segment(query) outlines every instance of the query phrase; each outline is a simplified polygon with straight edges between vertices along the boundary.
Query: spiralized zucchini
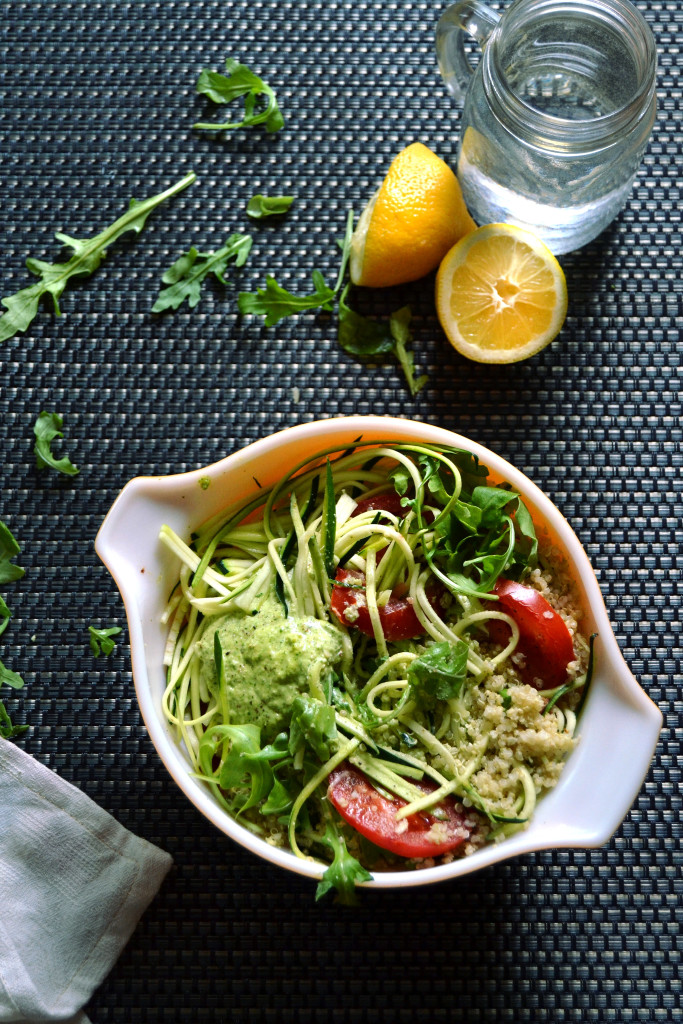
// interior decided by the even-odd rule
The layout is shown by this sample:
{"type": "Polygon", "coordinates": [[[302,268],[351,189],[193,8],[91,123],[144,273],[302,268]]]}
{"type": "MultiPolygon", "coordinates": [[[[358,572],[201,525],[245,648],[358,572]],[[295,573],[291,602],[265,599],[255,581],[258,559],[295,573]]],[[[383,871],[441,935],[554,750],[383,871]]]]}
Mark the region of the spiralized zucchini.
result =
{"type": "MultiPolygon", "coordinates": [[[[541,792],[553,784],[574,742],[576,697],[586,681],[587,641],[575,637],[576,660],[561,691],[542,692],[521,683],[514,666],[520,631],[514,619],[496,608],[490,594],[498,576],[532,580],[538,565],[537,541],[530,515],[518,494],[487,482],[488,471],[468,452],[422,444],[358,443],[352,450],[330,449],[295,467],[274,486],[206,523],[188,543],[164,525],[159,536],[180,561],[179,575],[164,617],[168,630],[163,712],[186,751],[195,775],[207,783],[225,810],[268,841],[338,866],[345,856],[371,863],[364,843],[325,800],[326,780],[337,764],[347,761],[359,767],[380,791],[398,799],[397,821],[437,807],[452,793],[479,823],[461,853],[526,826],[541,792]],[[226,678],[225,626],[257,624],[265,608],[289,629],[313,630],[317,659],[302,660],[298,699],[282,712],[279,733],[267,736],[257,713],[251,721],[235,718],[235,686],[248,686],[249,665],[240,680],[226,678]],[[511,636],[504,649],[488,640],[487,623],[494,619],[507,623],[511,636]],[[416,633],[392,639],[392,620],[402,635],[411,621],[416,633]],[[428,794],[416,784],[423,778],[435,784],[428,794]]],[[[388,853],[381,864],[397,866],[388,853]]],[[[336,875],[330,884],[344,888],[336,875]]]]}

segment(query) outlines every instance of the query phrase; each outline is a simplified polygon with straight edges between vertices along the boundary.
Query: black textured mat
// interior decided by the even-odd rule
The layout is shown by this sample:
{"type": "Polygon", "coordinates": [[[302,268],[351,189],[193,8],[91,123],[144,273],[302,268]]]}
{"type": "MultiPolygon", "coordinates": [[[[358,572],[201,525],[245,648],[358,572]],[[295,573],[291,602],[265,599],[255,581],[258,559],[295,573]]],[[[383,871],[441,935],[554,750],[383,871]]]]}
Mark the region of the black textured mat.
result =
{"type": "MultiPolygon", "coordinates": [[[[173,1022],[563,1022],[674,1021],[680,1001],[681,797],[680,588],[681,450],[681,48],[683,9],[679,3],[640,3],[658,38],[659,106],[656,128],[631,198],[616,222],[590,247],[562,259],[571,296],[568,320],[559,339],[534,359],[508,368],[480,367],[455,356],[437,327],[429,278],[400,292],[413,306],[417,365],[431,380],[412,400],[396,367],[365,368],[339,351],[332,320],[309,313],[270,328],[236,314],[236,292],[262,285],[268,272],[294,291],[308,290],[314,268],[334,280],[346,210],[359,211],[400,149],[418,139],[447,159],[455,155],[460,121],[438,76],[431,40],[442,3],[408,2],[90,2],[12,2],[0,4],[0,295],[30,284],[25,258],[58,259],[54,230],[87,238],[122,214],[130,198],[147,199],[195,169],[198,182],[152,214],[143,233],[116,242],[96,275],[66,290],[59,320],[44,307],[28,331],[3,344],[0,401],[4,442],[1,515],[21,543],[26,577],[5,595],[14,614],[0,657],[26,677],[26,689],[0,693],[14,717],[32,725],[19,744],[114,814],[124,825],[172,853],[176,865],[111,974],[87,1008],[94,1024],[173,1022]],[[268,866],[234,845],[201,818],[171,782],[148,740],[135,703],[125,631],[110,659],[91,657],[87,625],[125,624],[120,597],[92,549],[98,526],[124,481],[137,474],[164,474],[199,467],[285,425],[352,412],[406,415],[452,428],[500,452],[544,488],[574,525],[596,569],[621,648],[642,685],[666,715],[656,759],[632,811],[609,845],[596,851],[540,852],[435,889],[365,894],[356,910],[314,904],[312,884],[268,866]],[[221,71],[228,55],[243,61],[275,87],[286,121],[283,132],[244,131],[225,137],[193,132],[190,125],[213,111],[193,87],[203,66],[221,71]],[[157,318],[150,314],[162,272],[190,245],[210,251],[234,231],[250,230],[256,242],[249,260],[224,289],[206,284],[200,306],[157,318]],[[34,469],[32,425],[43,408],[63,414],[67,450],[82,472],[71,480],[34,469]],[[255,192],[297,196],[289,215],[276,223],[251,224],[243,207],[255,192]]],[[[399,304],[392,292],[370,296],[366,312],[387,313],[399,304]]]]}

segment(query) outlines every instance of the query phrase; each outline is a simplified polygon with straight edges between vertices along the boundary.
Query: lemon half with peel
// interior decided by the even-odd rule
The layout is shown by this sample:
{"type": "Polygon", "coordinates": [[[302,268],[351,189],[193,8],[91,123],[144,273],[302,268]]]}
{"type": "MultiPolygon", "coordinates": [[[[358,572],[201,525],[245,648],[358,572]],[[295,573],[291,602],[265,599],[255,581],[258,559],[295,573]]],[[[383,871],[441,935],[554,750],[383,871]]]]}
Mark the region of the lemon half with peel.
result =
{"type": "Polygon", "coordinates": [[[544,243],[529,231],[507,224],[491,224],[478,228],[457,243],[445,256],[439,268],[436,284],[436,305],[440,322],[449,340],[456,350],[471,360],[486,363],[511,363],[525,359],[537,353],[557,336],[565,320],[568,302],[565,275],[559,263],[544,243]]]}
{"type": "Polygon", "coordinates": [[[476,227],[467,211],[458,180],[450,167],[427,147],[420,143],[412,143],[395,157],[382,184],[362,212],[352,237],[349,265],[352,284],[371,287],[386,287],[417,280],[438,267],[443,257],[459,238],[476,227]]]}

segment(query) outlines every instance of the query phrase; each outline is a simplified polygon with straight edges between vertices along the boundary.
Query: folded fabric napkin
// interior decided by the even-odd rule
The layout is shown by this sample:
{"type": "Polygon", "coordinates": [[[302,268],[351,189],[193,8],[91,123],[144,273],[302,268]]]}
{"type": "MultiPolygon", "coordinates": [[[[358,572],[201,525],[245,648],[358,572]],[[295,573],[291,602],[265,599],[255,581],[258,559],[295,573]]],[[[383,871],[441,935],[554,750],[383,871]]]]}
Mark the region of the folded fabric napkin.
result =
{"type": "Polygon", "coordinates": [[[146,907],[155,895],[172,862],[169,855],[130,833],[91,799],[11,743],[0,738],[0,1022],[57,1021],[70,1024],[89,1024],[81,1009],[114,965],[146,907]]]}

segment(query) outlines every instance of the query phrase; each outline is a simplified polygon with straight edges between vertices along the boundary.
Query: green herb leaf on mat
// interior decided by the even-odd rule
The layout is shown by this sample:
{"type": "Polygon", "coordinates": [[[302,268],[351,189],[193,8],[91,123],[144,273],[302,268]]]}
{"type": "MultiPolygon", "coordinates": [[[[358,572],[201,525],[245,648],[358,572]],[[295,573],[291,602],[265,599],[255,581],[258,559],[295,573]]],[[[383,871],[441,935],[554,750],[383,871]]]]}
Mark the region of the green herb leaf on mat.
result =
{"type": "Polygon", "coordinates": [[[321,273],[315,270],[312,275],[315,292],[305,296],[297,296],[281,287],[272,276],[267,276],[265,289],[258,289],[256,293],[241,292],[238,296],[238,308],[241,315],[253,314],[265,316],[265,326],[272,326],[284,318],[303,311],[321,308],[331,313],[336,292],[326,285],[321,273]]]}
{"type": "Polygon", "coordinates": [[[12,739],[23,733],[29,728],[27,724],[17,725],[13,725],[9,715],[3,703],[0,700],[0,737],[7,739],[12,739]]]}
{"type": "Polygon", "coordinates": [[[36,457],[36,465],[38,469],[51,468],[65,475],[72,476],[77,474],[79,470],[66,455],[58,460],[51,451],[51,442],[56,438],[65,436],[61,430],[63,423],[62,417],[55,413],[42,411],[39,415],[34,425],[34,433],[36,440],[34,447],[34,453],[36,457]]]}
{"type": "Polygon", "coordinates": [[[221,131],[232,130],[264,124],[267,132],[272,133],[281,129],[285,125],[274,91],[247,67],[232,58],[227,58],[226,63],[227,76],[207,69],[202,70],[196,85],[197,92],[206,96],[216,104],[230,103],[244,96],[244,115],[239,121],[219,123],[197,122],[192,127],[201,130],[221,131]]]}
{"type": "Polygon", "coordinates": [[[412,341],[412,335],[410,330],[411,312],[410,307],[405,306],[390,315],[390,331],[395,343],[394,354],[402,369],[412,395],[416,395],[424,386],[429,378],[425,375],[415,378],[414,354],[408,347],[412,341]]]}
{"type": "Polygon", "coordinates": [[[390,358],[398,360],[412,394],[416,395],[427,382],[427,376],[415,377],[414,356],[409,347],[412,340],[410,329],[411,312],[408,305],[391,314],[389,325],[362,316],[348,305],[347,299],[351,284],[344,285],[353,234],[353,211],[348,212],[344,239],[339,244],[342,254],[339,270],[334,288],[327,286],[321,272],[315,269],[312,275],[315,293],[304,296],[295,295],[280,286],[272,276],[267,276],[265,289],[258,289],[256,293],[241,292],[238,296],[238,308],[242,315],[265,315],[265,326],[272,326],[284,318],[308,310],[320,308],[327,312],[334,312],[334,301],[339,297],[338,310],[338,341],[341,348],[350,355],[363,360],[383,362],[390,358]]]}
{"type": "Polygon", "coordinates": [[[410,307],[406,306],[391,314],[389,324],[367,318],[350,308],[346,300],[351,286],[347,284],[339,299],[339,320],[338,339],[340,347],[349,354],[361,359],[385,362],[389,356],[395,358],[401,366],[412,395],[417,394],[429,379],[424,375],[416,379],[413,353],[407,348],[412,339],[409,327],[411,316],[410,307]]]}
{"type": "Polygon", "coordinates": [[[4,522],[0,520],[0,584],[15,581],[23,577],[26,570],[12,562],[13,558],[20,553],[20,547],[13,535],[4,522]]]}
{"type": "Polygon", "coordinates": [[[26,261],[27,269],[41,279],[36,283],[0,301],[7,311],[0,318],[0,342],[5,340],[27,329],[37,314],[41,297],[50,294],[56,316],[60,315],[59,299],[71,278],[89,276],[99,267],[110,245],[127,231],[141,232],[151,212],[161,203],[184,189],[195,181],[196,175],[191,172],[173,186],[161,193],[142,202],[132,199],[127,212],[98,234],[89,239],[75,239],[59,231],[54,236],[65,246],[73,250],[73,254],[68,261],[54,264],[31,258],[26,261]]]}
{"type": "Polygon", "coordinates": [[[321,272],[317,270],[312,271],[312,278],[315,290],[313,294],[302,296],[297,296],[281,287],[272,276],[266,276],[266,289],[258,289],[256,293],[241,292],[238,296],[238,308],[242,315],[256,314],[265,316],[265,326],[272,326],[286,317],[308,310],[321,308],[327,312],[333,312],[334,301],[341,289],[349,258],[351,237],[353,232],[353,212],[349,210],[344,238],[341,243],[342,257],[340,268],[335,286],[331,288],[327,285],[321,272]]]}
{"type": "Polygon", "coordinates": [[[2,635],[9,624],[11,613],[9,608],[2,597],[0,595],[0,635],[2,635]]]}
{"type": "Polygon", "coordinates": [[[294,196],[278,196],[268,197],[260,194],[256,194],[248,201],[246,209],[249,216],[255,219],[262,219],[267,217],[281,215],[287,212],[291,206],[294,200],[294,196]]]}
{"type": "Polygon", "coordinates": [[[23,679],[19,674],[8,668],[0,661],[0,684],[4,684],[8,685],[14,689],[20,689],[25,685],[23,679]]]}
{"type": "Polygon", "coordinates": [[[91,651],[97,659],[101,653],[108,657],[115,648],[116,644],[112,637],[121,633],[121,627],[111,627],[100,629],[89,625],[89,639],[91,651]]]}
{"type": "MultiPolygon", "coordinates": [[[[25,571],[22,567],[15,564],[13,560],[20,552],[20,547],[13,535],[5,523],[0,520],[0,584],[13,582],[25,576],[25,571]]],[[[11,739],[27,730],[27,725],[14,726],[4,705],[0,700],[0,738],[11,739]]],[[[20,674],[7,667],[0,660],[0,685],[4,684],[18,690],[24,686],[24,681],[20,674]]],[[[0,596],[0,636],[4,633],[9,623],[11,612],[4,599],[0,596]]]]}
{"type": "Polygon", "coordinates": [[[208,275],[212,273],[223,286],[227,283],[224,276],[230,260],[234,260],[234,265],[238,267],[244,265],[251,249],[253,239],[249,235],[236,233],[229,236],[224,247],[209,253],[200,253],[193,247],[176,261],[162,276],[162,282],[169,286],[161,291],[152,309],[153,314],[170,309],[176,310],[187,299],[190,309],[194,308],[200,300],[201,286],[208,275]]]}

